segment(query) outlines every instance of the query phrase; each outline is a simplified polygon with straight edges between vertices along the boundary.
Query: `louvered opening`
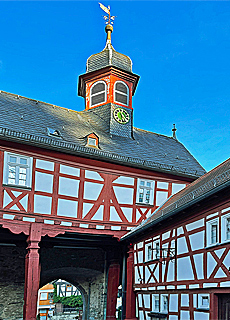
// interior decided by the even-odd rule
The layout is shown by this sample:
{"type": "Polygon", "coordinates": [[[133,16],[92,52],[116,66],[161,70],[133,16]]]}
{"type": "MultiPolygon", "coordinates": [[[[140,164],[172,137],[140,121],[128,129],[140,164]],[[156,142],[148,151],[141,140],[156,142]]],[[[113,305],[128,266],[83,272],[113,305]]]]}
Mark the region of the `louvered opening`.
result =
{"type": "Polygon", "coordinates": [[[118,81],[115,83],[114,94],[114,98],[115,102],[125,105],[128,105],[129,89],[127,85],[123,82],[122,81],[118,81]]]}
{"type": "Polygon", "coordinates": [[[106,102],[106,86],[105,82],[101,81],[99,81],[94,84],[91,89],[91,106],[93,106],[106,102]]]}

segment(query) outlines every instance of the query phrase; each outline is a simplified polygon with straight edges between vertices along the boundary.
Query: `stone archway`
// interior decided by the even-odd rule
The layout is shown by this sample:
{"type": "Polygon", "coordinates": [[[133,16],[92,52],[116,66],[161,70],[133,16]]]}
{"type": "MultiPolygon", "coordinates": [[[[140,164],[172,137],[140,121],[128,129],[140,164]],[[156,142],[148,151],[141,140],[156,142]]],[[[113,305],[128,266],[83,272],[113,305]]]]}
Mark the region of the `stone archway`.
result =
{"type": "Polygon", "coordinates": [[[59,268],[47,270],[41,273],[40,284],[40,288],[44,285],[57,279],[62,279],[70,283],[79,289],[81,293],[83,300],[83,311],[82,320],[87,320],[90,316],[101,320],[103,319],[104,301],[103,302],[104,297],[103,293],[105,289],[105,278],[104,273],[95,270],[83,268],[65,267],[67,268],[59,268]]]}

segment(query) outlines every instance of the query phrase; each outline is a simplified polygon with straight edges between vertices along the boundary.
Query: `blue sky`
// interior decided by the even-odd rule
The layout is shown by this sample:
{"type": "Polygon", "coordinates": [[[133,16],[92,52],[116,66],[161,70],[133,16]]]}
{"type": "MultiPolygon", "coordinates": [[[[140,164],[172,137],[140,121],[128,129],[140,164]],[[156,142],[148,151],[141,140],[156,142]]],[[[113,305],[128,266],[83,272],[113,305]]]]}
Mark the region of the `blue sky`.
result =
{"type": "MultiPolygon", "coordinates": [[[[133,101],[134,113],[134,126],[166,135],[171,135],[172,124],[176,122],[178,138],[208,171],[230,156],[230,35],[230,1],[196,1],[192,2],[182,1],[100,1],[106,5],[111,5],[111,13],[116,16],[112,38],[112,44],[116,50],[131,57],[133,64],[133,72],[141,76],[133,101]]],[[[84,99],[77,96],[77,88],[78,76],[85,72],[86,61],[89,56],[102,50],[105,44],[104,22],[102,18],[103,12],[96,1],[39,1],[10,2],[1,1],[0,6],[0,90],[6,91],[80,111],[84,109],[84,99]]]]}

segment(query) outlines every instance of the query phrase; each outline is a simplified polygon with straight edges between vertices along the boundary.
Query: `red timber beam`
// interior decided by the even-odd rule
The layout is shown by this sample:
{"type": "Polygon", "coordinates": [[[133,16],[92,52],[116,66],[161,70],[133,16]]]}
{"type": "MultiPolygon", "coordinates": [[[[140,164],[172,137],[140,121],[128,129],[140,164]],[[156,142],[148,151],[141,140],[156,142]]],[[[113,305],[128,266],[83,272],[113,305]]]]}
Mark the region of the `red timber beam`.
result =
{"type": "Polygon", "coordinates": [[[7,229],[15,234],[19,234],[22,232],[28,236],[27,241],[28,245],[27,250],[28,250],[27,254],[25,258],[25,276],[24,297],[23,316],[23,320],[36,320],[37,304],[38,292],[40,285],[40,276],[39,247],[39,243],[42,237],[46,235],[50,237],[54,237],[60,234],[64,234],[66,229],[58,226],[49,226],[42,223],[32,223],[24,222],[16,220],[11,221],[2,219],[0,220],[2,227],[7,229]]]}
{"type": "Polygon", "coordinates": [[[115,261],[112,261],[110,265],[108,275],[107,296],[107,300],[106,319],[109,320],[115,320],[116,318],[116,314],[115,316],[116,310],[116,306],[118,290],[119,283],[120,269],[120,265],[118,261],[114,260],[115,261]]]}
{"type": "Polygon", "coordinates": [[[25,259],[25,280],[24,295],[24,299],[23,320],[35,320],[37,311],[37,303],[38,293],[40,282],[40,275],[39,252],[38,254],[39,246],[39,242],[41,241],[42,229],[42,224],[31,223],[29,235],[27,240],[28,246],[27,248],[28,252],[25,259]]]}
{"type": "Polygon", "coordinates": [[[126,320],[137,320],[136,315],[136,297],[135,293],[133,289],[134,272],[134,256],[133,247],[131,247],[128,253],[127,264],[127,279],[126,298],[126,320]]]}

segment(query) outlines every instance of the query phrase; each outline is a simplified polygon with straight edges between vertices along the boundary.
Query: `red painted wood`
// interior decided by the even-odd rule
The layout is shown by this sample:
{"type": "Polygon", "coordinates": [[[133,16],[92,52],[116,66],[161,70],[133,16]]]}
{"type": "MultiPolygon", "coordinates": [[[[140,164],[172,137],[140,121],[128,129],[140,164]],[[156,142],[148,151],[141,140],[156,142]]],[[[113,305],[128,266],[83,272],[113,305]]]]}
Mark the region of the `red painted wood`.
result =
{"type": "Polygon", "coordinates": [[[26,256],[25,267],[25,282],[24,295],[24,299],[23,320],[35,320],[36,318],[38,293],[40,280],[40,276],[39,255],[38,251],[39,249],[39,243],[41,239],[42,228],[42,224],[32,223],[30,228],[30,232],[29,236],[27,240],[28,246],[28,252],[26,256]]]}
{"type": "Polygon", "coordinates": [[[58,199],[59,180],[60,163],[55,163],[54,168],[53,186],[52,206],[51,213],[52,211],[52,215],[57,215],[58,199]]]}
{"type": "Polygon", "coordinates": [[[108,275],[107,296],[107,304],[106,315],[106,319],[115,320],[116,318],[116,314],[115,316],[116,310],[116,306],[118,290],[119,282],[120,266],[118,262],[116,261],[112,261],[110,266],[109,269],[108,275]]]}
{"type": "Polygon", "coordinates": [[[133,289],[134,271],[133,273],[134,255],[133,249],[132,247],[128,253],[127,264],[127,279],[126,298],[126,320],[136,320],[136,296],[134,291],[133,289]]]}
{"type": "Polygon", "coordinates": [[[9,229],[12,233],[16,234],[20,234],[22,232],[27,235],[29,235],[30,225],[31,224],[19,221],[12,221],[4,219],[0,219],[0,223],[3,229],[4,228],[9,229]]]}
{"type": "Polygon", "coordinates": [[[218,319],[218,296],[216,294],[212,293],[210,295],[210,320],[214,320],[218,319]]]}
{"type": "Polygon", "coordinates": [[[58,161],[65,165],[76,166],[80,168],[89,169],[103,172],[112,173],[119,175],[127,175],[131,177],[135,177],[137,176],[144,179],[156,179],[159,181],[166,181],[180,183],[192,182],[195,179],[185,177],[177,176],[172,174],[159,172],[137,168],[125,165],[115,164],[111,162],[107,162],[91,159],[84,158],[79,156],[41,148],[2,140],[0,143],[1,149],[10,152],[22,154],[25,154],[26,156],[37,157],[44,160],[51,161],[58,161]]]}
{"type": "Polygon", "coordinates": [[[4,160],[4,152],[0,151],[0,208],[4,207],[3,206],[4,189],[2,186],[3,184],[3,176],[4,160]]]}
{"type": "Polygon", "coordinates": [[[82,218],[83,208],[83,204],[84,188],[84,182],[85,174],[85,170],[82,170],[81,168],[80,172],[80,176],[79,191],[78,198],[79,196],[78,209],[77,216],[80,220],[82,218]]]}

